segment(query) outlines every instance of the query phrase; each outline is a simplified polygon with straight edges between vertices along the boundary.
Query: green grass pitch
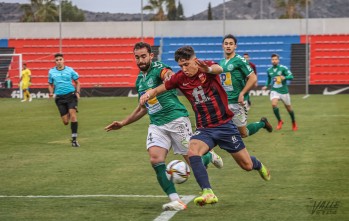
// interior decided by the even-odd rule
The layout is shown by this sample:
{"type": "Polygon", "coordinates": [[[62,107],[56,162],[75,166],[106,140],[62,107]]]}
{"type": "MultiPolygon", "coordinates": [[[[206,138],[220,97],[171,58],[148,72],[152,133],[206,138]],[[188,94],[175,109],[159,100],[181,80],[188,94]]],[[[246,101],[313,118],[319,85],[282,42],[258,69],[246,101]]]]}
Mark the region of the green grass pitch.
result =
{"type": "MultiPolygon", "coordinates": [[[[147,198],[125,197],[45,198],[9,198],[3,196],[51,196],[94,195],[98,194],[113,195],[149,195],[160,196],[164,195],[157,182],[153,170],[150,166],[145,146],[148,121],[147,117],[118,131],[106,133],[103,128],[114,120],[121,119],[133,111],[138,99],[110,97],[106,98],[81,98],[79,105],[79,136],[80,148],[72,148],[69,143],[70,127],[63,125],[53,100],[35,99],[30,103],[22,103],[17,99],[0,99],[0,221],[96,220],[100,221],[121,220],[153,220],[162,213],[161,205],[168,201],[166,197],[151,197],[147,198]]],[[[269,134],[264,130],[244,140],[251,155],[255,155],[271,170],[272,180],[268,182],[263,181],[255,171],[247,172],[241,170],[228,154],[218,148],[214,148],[224,159],[224,168],[219,170],[211,166],[208,170],[213,188],[220,201],[214,206],[196,207],[191,200],[187,210],[176,213],[171,220],[175,221],[190,220],[248,221],[299,220],[349,220],[349,174],[348,170],[349,144],[349,99],[348,95],[325,96],[319,95],[312,95],[306,99],[293,95],[292,102],[300,131],[292,132],[290,119],[284,107],[280,105],[281,115],[285,123],[283,129],[269,134]],[[322,202],[337,204],[323,204],[317,208],[322,202]]],[[[275,127],[276,123],[268,97],[252,97],[252,108],[249,114],[249,122],[256,121],[265,115],[275,127]]],[[[176,187],[180,195],[198,195],[200,190],[192,175],[187,182],[176,187]]],[[[181,158],[170,152],[168,161],[181,158]]],[[[181,100],[189,107],[188,103],[182,96],[181,100]]],[[[191,111],[191,121],[195,120],[191,111]]]]}

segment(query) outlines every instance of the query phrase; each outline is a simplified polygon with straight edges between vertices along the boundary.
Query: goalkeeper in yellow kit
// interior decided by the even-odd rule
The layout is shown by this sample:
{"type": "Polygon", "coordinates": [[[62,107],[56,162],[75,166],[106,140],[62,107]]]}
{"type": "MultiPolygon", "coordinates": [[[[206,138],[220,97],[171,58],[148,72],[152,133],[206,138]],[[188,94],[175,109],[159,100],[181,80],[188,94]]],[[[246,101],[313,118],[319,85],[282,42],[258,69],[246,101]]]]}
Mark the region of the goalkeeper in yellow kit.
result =
{"type": "Polygon", "coordinates": [[[27,67],[26,63],[23,63],[23,67],[21,75],[20,84],[23,91],[23,100],[21,100],[21,102],[25,102],[25,101],[29,100],[30,103],[32,100],[29,90],[29,88],[31,84],[31,72],[27,67]]]}

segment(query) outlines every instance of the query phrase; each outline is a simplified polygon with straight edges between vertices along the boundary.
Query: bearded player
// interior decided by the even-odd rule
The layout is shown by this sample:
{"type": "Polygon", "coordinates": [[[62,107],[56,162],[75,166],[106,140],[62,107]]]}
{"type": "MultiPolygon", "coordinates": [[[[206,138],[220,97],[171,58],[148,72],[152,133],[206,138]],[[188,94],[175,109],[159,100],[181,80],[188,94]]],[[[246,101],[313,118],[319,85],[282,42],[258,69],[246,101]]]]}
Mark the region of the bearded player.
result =
{"type": "Polygon", "coordinates": [[[268,77],[266,84],[261,90],[266,90],[270,84],[271,88],[270,98],[272,105],[273,111],[278,121],[277,130],[281,129],[284,122],[281,118],[279,111],[278,105],[278,101],[281,100],[284,104],[291,118],[292,122],[292,130],[297,132],[298,128],[295,119],[295,115],[291,105],[291,100],[287,84],[287,80],[292,80],[293,76],[290,70],[285,66],[280,64],[279,55],[272,53],[271,60],[273,66],[267,69],[267,73],[268,77]]]}
{"type": "Polygon", "coordinates": [[[163,84],[153,89],[146,92],[140,99],[140,103],[143,104],[167,91],[177,88],[181,91],[191,104],[196,117],[196,124],[197,128],[193,135],[190,139],[188,155],[193,172],[197,182],[202,190],[202,195],[194,199],[194,203],[201,206],[208,204],[214,204],[218,202],[218,198],[213,192],[206,169],[201,160],[201,156],[211,150],[217,145],[222,149],[226,150],[234,159],[239,166],[246,171],[257,170],[264,180],[270,180],[270,174],[266,167],[254,156],[250,156],[238,130],[231,120],[234,114],[229,109],[227,95],[220,82],[219,75],[223,70],[219,65],[211,61],[201,61],[197,59],[193,48],[189,46],[185,46],[178,49],[175,53],[175,59],[181,69],[163,84]]]}

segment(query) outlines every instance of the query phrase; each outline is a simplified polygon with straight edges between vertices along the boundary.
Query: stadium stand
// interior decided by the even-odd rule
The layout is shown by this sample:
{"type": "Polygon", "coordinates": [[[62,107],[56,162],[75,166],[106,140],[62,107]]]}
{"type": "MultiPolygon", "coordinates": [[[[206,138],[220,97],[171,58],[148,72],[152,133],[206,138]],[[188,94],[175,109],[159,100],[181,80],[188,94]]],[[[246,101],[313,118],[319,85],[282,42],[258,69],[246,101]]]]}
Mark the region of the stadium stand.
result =
{"type": "MultiPolygon", "coordinates": [[[[310,84],[314,85],[329,84],[349,84],[349,35],[313,35],[309,37],[310,51],[310,84]]],[[[307,42],[305,36],[301,36],[301,42],[303,43],[307,42]]]]}
{"type": "MultiPolygon", "coordinates": [[[[132,52],[134,43],[142,40],[139,38],[132,37],[128,38],[68,38],[62,39],[62,49],[65,59],[65,64],[74,68],[79,74],[82,87],[134,87],[134,83],[138,73],[138,69],[134,61],[132,52]]],[[[32,88],[40,88],[47,87],[47,82],[48,70],[54,66],[54,62],[53,55],[59,51],[59,39],[8,39],[8,46],[15,49],[14,53],[19,53],[23,54],[23,61],[28,62],[28,67],[32,72],[32,88]]],[[[18,64],[11,63],[9,73],[14,82],[18,82],[18,64]]],[[[154,44],[154,38],[143,38],[144,41],[152,45],[154,44]]]]}
{"type": "MultiPolygon", "coordinates": [[[[241,55],[244,53],[249,53],[252,62],[256,64],[258,75],[258,82],[260,85],[264,85],[267,79],[266,70],[271,65],[270,60],[271,53],[276,53],[280,55],[281,63],[289,67],[291,63],[291,45],[294,44],[300,43],[300,36],[284,36],[236,36],[238,40],[238,44],[237,53],[241,55]]],[[[161,60],[171,66],[176,71],[180,70],[174,60],[174,52],[178,47],[186,45],[191,45],[195,50],[198,58],[202,59],[218,61],[223,58],[222,41],[222,37],[157,37],[153,40],[155,45],[160,45],[162,49],[161,56],[161,60]]]]}
{"type": "MultiPolygon", "coordinates": [[[[128,38],[62,38],[62,51],[65,55],[66,65],[73,67],[80,74],[83,87],[133,87],[138,71],[132,54],[133,44],[142,39],[135,37],[128,38]]],[[[310,84],[314,85],[337,84],[349,84],[349,35],[315,35],[309,36],[310,60],[310,84]]],[[[294,70],[299,76],[303,76],[304,68],[297,67],[304,64],[298,54],[305,50],[305,36],[291,35],[277,35],[273,36],[236,36],[238,40],[237,54],[249,53],[251,60],[257,67],[259,85],[264,85],[267,77],[266,70],[270,65],[270,54],[275,53],[280,55],[281,63],[294,70]]],[[[46,38],[44,39],[0,39],[0,47],[6,50],[10,49],[5,53],[23,53],[23,61],[26,61],[33,74],[33,88],[40,88],[47,87],[47,71],[54,66],[53,54],[59,52],[59,38],[46,38]]],[[[185,44],[193,46],[199,58],[204,59],[218,61],[223,57],[223,51],[221,46],[222,36],[217,37],[165,37],[145,38],[144,40],[152,45],[159,46],[159,59],[171,66],[175,72],[180,69],[174,59],[174,51],[185,44]]],[[[2,78],[8,73],[13,80],[15,88],[18,81],[18,64],[10,63],[4,61],[1,67],[4,73],[0,74],[2,78]]],[[[297,77],[293,83],[304,83],[304,78],[297,77]]]]}

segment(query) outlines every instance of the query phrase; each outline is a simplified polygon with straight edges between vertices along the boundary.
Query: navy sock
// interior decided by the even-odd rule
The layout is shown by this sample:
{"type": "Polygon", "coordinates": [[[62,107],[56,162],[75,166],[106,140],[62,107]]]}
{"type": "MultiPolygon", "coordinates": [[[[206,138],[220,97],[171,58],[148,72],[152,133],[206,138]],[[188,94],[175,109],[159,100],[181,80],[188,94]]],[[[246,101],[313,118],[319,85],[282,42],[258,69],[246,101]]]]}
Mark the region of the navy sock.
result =
{"type": "Polygon", "coordinates": [[[251,158],[253,165],[253,169],[256,170],[260,170],[262,166],[261,163],[256,157],[252,156],[249,158],[251,158]]]}
{"type": "Polygon", "coordinates": [[[207,171],[204,165],[200,156],[191,156],[193,157],[189,157],[190,163],[195,177],[197,182],[201,188],[202,189],[207,188],[211,188],[211,185],[210,185],[207,171]]]}

